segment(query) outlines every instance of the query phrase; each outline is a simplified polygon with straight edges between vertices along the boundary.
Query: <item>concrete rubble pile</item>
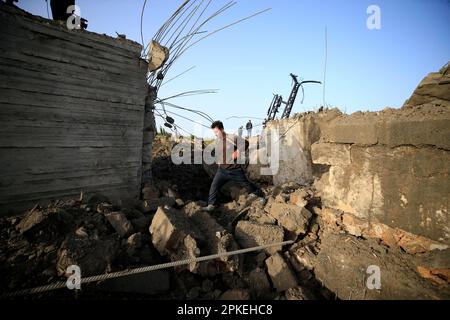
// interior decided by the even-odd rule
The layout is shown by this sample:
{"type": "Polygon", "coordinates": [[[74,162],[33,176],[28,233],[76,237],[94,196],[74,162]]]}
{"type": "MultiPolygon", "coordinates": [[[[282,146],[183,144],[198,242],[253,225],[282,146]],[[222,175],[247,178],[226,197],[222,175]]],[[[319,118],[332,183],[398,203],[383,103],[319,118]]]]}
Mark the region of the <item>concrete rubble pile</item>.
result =
{"type": "MultiPolygon", "coordinates": [[[[141,200],[113,203],[99,195],[87,199],[57,200],[44,207],[37,206],[20,216],[0,218],[0,283],[3,293],[65,280],[67,267],[78,264],[84,277],[163,263],[190,259],[190,264],[87,285],[82,292],[88,296],[100,290],[109,294],[142,294],[147,298],[187,299],[191,300],[222,299],[230,300],[267,299],[300,300],[325,299],[450,299],[450,256],[448,219],[450,99],[448,95],[448,65],[439,72],[431,74],[424,80],[402,109],[345,115],[335,110],[304,114],[299,117],[270,125],[285,129],[281,147],[280,171],[262,188],[268,201],[264,205],[238,186],[229,184],[221,190],[220,207],[209,213],[203,210],[213,171],[202,165],[175,165],[169,160],[174,141],[166,137],[157,137],[154,142],[152,170],[152,180],[143,187],[141,200]],[[199,257],[288,241],[294,244],[241,255],[223,257],[201,262],[193,261],[199,257]],[[382,272],[374,283],[373,270],[382,272]]],[[[69,289],[58,293],[73,298],[69,289]]]]}

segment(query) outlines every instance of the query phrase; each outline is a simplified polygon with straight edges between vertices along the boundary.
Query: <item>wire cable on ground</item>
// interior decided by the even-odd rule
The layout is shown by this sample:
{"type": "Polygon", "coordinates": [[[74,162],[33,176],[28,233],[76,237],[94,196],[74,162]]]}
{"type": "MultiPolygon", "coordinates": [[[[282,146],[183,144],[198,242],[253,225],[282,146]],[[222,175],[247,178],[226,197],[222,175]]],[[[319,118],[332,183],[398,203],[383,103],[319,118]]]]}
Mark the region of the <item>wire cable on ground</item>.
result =
{"type": "MultiPolygon", "coordinates": [[[[156,265],[127,270],[106,274],[82,278],[81,279],[81,284],[96,282],[143,273],[170,268],[201,262],[247,253],[264,250],[268,248],[289,245],[294,243],[294,241],[286,241],[283,242],[244,249],[216,254],[200,257],[177,261],[156,265]]],[[[58,282],[49,285],[16,291],[0,296],[3,298],[8,297],[21,296],[40,293],[64,288],[67,286],[66,282],[58,282]]]]}

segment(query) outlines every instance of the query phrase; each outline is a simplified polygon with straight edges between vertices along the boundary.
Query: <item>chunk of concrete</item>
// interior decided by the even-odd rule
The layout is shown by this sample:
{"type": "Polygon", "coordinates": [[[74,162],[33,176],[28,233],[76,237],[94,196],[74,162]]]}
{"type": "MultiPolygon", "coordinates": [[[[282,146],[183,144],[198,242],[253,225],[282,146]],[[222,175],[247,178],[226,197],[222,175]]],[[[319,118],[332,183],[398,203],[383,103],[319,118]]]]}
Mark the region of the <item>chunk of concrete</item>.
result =
{"type": "Polygon", "coordinates": [[[289,203],[301,207],[305,207],[308,203],[309,202],[305,199],[309,196],[305,190],[301,189],[299,189],[289,195],[289,203]]]}
{"type": "Polygon", "coordinates": [[[281,254],[277,253],[270,257],[266,260],[266,264],[268,272],[274,286],[278,292],[282,292],[288,290],[286,289],[292,288],[297,286],[297,280],[294,274],[291,270],[289,266],[281,254]]]}
{"type": "Polygon", "coordinates": [[[132,234],[133,232],[133,227],[130,221],[126,218],[125,214],[124,214],[120,212],[113,212],[111,213],[105,214],[106,219],[107,219],[112,226],[121,237],[126,237],[132,234]]]}
{"type": "MultiPolygon", "coordinates": [[[[214,254],[228,252],[238,250],[239,248],[232,235],[230,234],[213,218],[196,203],[191,203],[185,206],[184,210],[191,223],[195,224],[203,236],[206,241],[200,242],[202,249],[202,253],[207,254],[214,254]]],[[[238,271],[241,264],[241,257],[236,255],[237,256],[225,256],[216,260],[205,262],[200,264],[199,273],[205,276],[210,277],[214,276],[218,273],[233,272],[238,271]]]]}
{"type": "Polygon", "coordinates": [[[280,203],[273,203],[271,206],[269,211],[271,216],[275,218],[281,226],[282,226],[287,230],[293,232],[297,235],[301,235],[307,232],[308,225],[312,215],[306,208],[295,205],[280,203]]]}
{"type": "MultiPolygon", "coordinates": [[[[235,232],[236,241],[237,240],[241,247],[246,248],[278,243],[282,242],[284,238],[284,232],[283,228],[279,226],[269,225],[264,225],[248,221],[239,221],[236,227],[235,232]]],[[[281,250],[281,246],[275,247],[267,248],[265,251],[271,254],[281,250]]]]}
{"type": "Polygon", "coordinates": [[[149,46],[148,61],[149,59],[148,67],[150,72],[152,72],[157,70],[162,67],[164,63],[168,60],[169,56],[169,49],[161,45],[157,42],[153,40],[152,40],[149,46]]]}
{"type": "MultiPolygon", "coordinates": [[[[152,241],[155,247],[162,256],[167,256],[173,261],[181,260],[199,257],[201,252],[196,239],[203,239],[201,232],[192,224],[184,213],[178,210],[172,209],[166,209],[159,207],[154,217],[149,229],[152,236],[152,241]]],[[[191,272],[195,272],[198,267],[198,263],[191,263],[188,267],[191,272]]]]}

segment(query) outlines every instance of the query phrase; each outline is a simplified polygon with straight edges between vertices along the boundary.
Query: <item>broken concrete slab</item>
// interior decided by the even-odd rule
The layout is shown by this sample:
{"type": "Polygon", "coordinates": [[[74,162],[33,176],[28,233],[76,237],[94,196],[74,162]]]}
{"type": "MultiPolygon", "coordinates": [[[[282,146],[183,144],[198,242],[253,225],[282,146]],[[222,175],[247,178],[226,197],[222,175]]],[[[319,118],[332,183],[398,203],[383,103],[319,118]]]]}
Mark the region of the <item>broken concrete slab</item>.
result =
{"type": "Polygon", "coordinates": [[[277,253],[270,257],[266,260],[266,264],[269,276],[270,276],[274,287],[275,287],[278,292],[283,292],[290,288],[297,286],[297,280],[294,274],[285,260],[281,254],[277,253]]]}
{"type": "Polygon", "coordinates": [[[450,244],[450,234],[447,226],[450,219],[447,200],[448,196],[446,191],[450,189],[450,180],[446,178],[449,173],[450,152],[436,148],[428,147],[421,148],[409,146],[404,146],[392,149],[381,146],[375,146],[367,148],[352,146],[352,164],[344,166],[333,166],[316,181],[315,186],[324,206],[347,212],[359,218],[375,221],[441,242],[450,244]]]}
{"type": "Polygon", "coordinates": [[[289,195],[289,203],[300,207],[304,207],[308,204],[307,197],[309,196],[307,192],[303,189],[299,189],[290,194],[289,195]]]}
{"type": "MultiPolygon", "coordinates": [[[[162,256],[168,256],[172,261],[181,260],[199,257],[201,253],[197,243],[196,239],[203,239],[201,232],[192,224],[184,213],[178,210],[159,207],[154,217],[149,229],[150,233],[152,236],[152,241],[155,247],[162,256]]],[[[191,272],[195,272],[198,267],[198,263],[191,263],[188,267],[191,272]]]]}
{"type": "MultiPolygon", "coordinates": [[[[214,254],[234,251],[239,249],[238,245],[231,234],[230,234],[213,218],[207,213],[196,203],[190,203],[184,207],[184,211],[190,220],[200,231],[205,241],[200,241],[203,254],[214,254]]],[[[219,273],[234,272],[239,270],[241,263],[241,256],[225,256],[214,261],[202,263],[200,267],[199,273],[205,276],[213,276],[219,273]]]]}
{"type": "MultiPolygon", "coordinates": [[[[239,248],[233,237],[207,213],[202,211],[201,207],[194,203],[186,205],[183,211],[169,208],[164,209],[160,207],[155,216],[150,227],[150,232],[152,235],[152,241],[155,247],[161,255],[166,255],[173,261],[186,259],[233,251],[239,248]]],[[[188,266],[190,271],[206,277],[211,277],[223,272],[234,272],[238,270],[240,266],[240,256],[225,256],[214,260],[197,263],[192,263],[188,266]]]]}
{"type": "Polygon", "coordinates": [[[116,231],[121,237],[126,237],[130,235],[134,232],[133,227],[130,221],[127,219],[125,214],[120,212],[113,212],[111,213],[105,214],[105,217],[116,231]]]}
{"type": "Polygon", "coordinates": [[[404,104],[403,108],[410,108],[416,106],[422,105],[428,103],[442,103],[442,104],[450,102],[450,75],[449,71],[450,65],[448,62],[445,66],[443,66],[439,72],[434,72],[427,75],[421,82],[415,90],[410,98],[404,104]]]}
{"type": "MultiPolygon", "coordinates": [[[[270,244],[274,244],[283,242],[284,236],[284,232],[283,228],[279,226],[269,225],[264,225],[253,222],[247,221],[239,221],[236,227],[235,232],[236,239],[242,248],[247,248],[259,246],[270,244]]],[[[282,249],[280,245],[280,247],[272,247],[264,250],[270,254],[274,253],[282,249]]]]}
{"type": "Polygon", "coordinates": [[[150,44],[149,43],[148,62],[149,60],[148,68],[150,72],[156,71],[157,70],[162,67],[164,63],[168,60],[169,56],[169,49],[161,45],[156,41],[152,40],[150,44]]]}
{"type": "Polygon", "coordinates": [[[344,228],[348,233],[357,237],[361,237],[361,236],[379,239],[392,248],[398,247],[411,254],[417,254],[435,250],[445,250],[449,248],[448,245],[428,238],[410,233],[398,228],[393,228],[382,223],[374,222],[369,223],[367,220],[358,218],[348,213],[342,213],[342,224],[344,228]]]}
{"type": "Polygon", "coordinates": [[[269,211],[270,215],[276,219],[280,225],[284,227],[285,229],[294,233],[297,235],[302,235],[306,233],[312,214],[306,208],[295,205],[280,203],[273,203],[270,207],[269,211]]]}

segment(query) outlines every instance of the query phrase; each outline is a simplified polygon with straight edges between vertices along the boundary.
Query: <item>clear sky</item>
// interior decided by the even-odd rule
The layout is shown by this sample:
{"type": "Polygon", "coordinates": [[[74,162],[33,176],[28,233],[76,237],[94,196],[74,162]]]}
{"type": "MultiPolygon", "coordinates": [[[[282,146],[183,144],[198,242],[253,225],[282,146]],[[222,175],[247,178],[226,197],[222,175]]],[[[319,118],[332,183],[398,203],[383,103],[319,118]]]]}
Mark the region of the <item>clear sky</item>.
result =
{"type": "MultiPolygon", "coordinates": [[[[167,76],[172,77],[192,66],[197,67],[184,76],[162,87],[159,93],[161,99],[184,91],[203,89],[220,89],[218,94],[182,98],[172,101],[179,105],[203,110],[216,119],[223,120],[229,132],[241,125],[245,125],[247,118],[225,120],[231,117],[247,117],[264,118],[274,93],[282,94],[286,100],[291,90],[291,72],[305,79],[323,80],[325,56],[325,27],[328,31],[328,62],[326,88],[326,104],[350,113],[360,110],[376,111],[388,107],[399,108],[410,95],[420,81],[430,72],[438,70],[450,60],[450,0],[441,0],[237,0],[238,4],[212,22],[209,31],[265,8],[273,8],[270,11],[217,34],[195,46],[180,59],[167,76]],[[378,5],[381,10],[381,30],[368,30],[366,23],[369,15],[366,11],[370,5],[378,5]]],[[[116,36],[116,32],[126,34],[127,38],[140,42],[140,18],[143,1],[96,0],[77,0],[82,16],[89,20],[89,31],[116,36]]],[[[144,16],[144,37],[147,42],[176,8],[181,4],[183,0],[148,0],[144,16]]],[[[307,85],[305,99],[302,106],[300,93],[292,113],[313,110],[322,105],[322,85],[307,85]]],[[[20,0],[18,6],[34,14],[47,17],[46,0],[20,0]]],[[[187,131],[194,132],[196,125],[175,116],[176,122],[187,131]]],[[[215,8],[222,6],[227,0],[215,0],[215,8]]],[[[191,117],[190,113],[175,111],[185,116],[191,117]]],[[[196,121],[203,121],[198,117],[193,117],[196,121]]],[[[254,124],[262,122],[255,118],[254,124]]]]}

